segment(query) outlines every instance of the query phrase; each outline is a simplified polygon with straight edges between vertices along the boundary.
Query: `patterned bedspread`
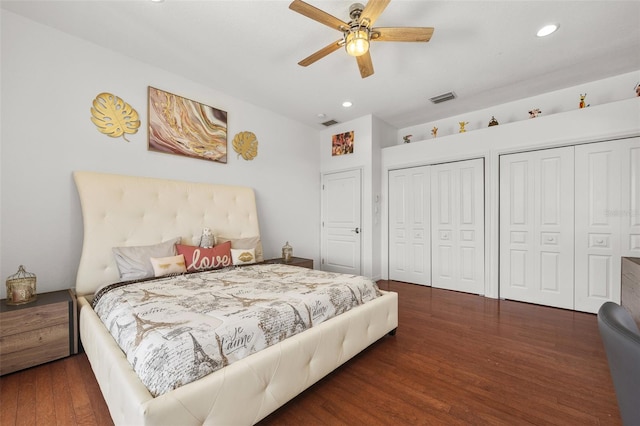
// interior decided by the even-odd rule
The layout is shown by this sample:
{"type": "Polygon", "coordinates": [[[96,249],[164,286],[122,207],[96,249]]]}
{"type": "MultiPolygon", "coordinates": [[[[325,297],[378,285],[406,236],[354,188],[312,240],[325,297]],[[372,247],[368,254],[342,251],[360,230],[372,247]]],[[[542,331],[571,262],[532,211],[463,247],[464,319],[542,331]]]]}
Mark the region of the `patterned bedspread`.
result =
{"type": "Polygon", "coordinates": [[[95,296],[94,309],[123,351],[136,372],[151,394],[158,396],[199,378],[377,297],[381,295],[376,283],[364,277],[326,272],[286,265],[262,264],[238,268],[205,272],[109,286],[95,296]]]}

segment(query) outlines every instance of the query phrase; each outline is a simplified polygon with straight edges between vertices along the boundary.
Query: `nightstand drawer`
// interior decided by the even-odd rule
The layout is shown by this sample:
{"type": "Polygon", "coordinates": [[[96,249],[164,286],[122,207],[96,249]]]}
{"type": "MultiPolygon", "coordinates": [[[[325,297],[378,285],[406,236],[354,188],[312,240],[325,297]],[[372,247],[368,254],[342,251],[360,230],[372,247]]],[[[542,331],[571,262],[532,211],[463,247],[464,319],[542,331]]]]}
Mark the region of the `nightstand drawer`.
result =
{"type": "Polygon", "coordinates": [[[28,332],[15,334],[8,336],[0,337],[0,353],[4,362],[4,356],[10,353],[17,352],[27,349],[37,348],[61,341],[66,344],[66,351],[68,356],[69,346],[68,340],[69,328],[68,323],[65,323],[42,328],[28,332]]]}
{"type": "Polygon", "coordinates": [[[0,338],[0,354],[2,361],[0,368],[0,374],[4,374],[71,355],[70,354],[69,335],[69,327],[68,323],[64,323],[43,328],[27,332],[0,338]]]}
{"type": "Polygon", "coordinates": [[[69,307],[68,302],[60,302],[39,307],[36,309],[23,309],[10,312],[3,312],[0,318],[0,337],[4,337],[19,333],[23,333],[34,330],[41,329],[44,325],[65,324],[68,328],[69,320],[69,307]]]}

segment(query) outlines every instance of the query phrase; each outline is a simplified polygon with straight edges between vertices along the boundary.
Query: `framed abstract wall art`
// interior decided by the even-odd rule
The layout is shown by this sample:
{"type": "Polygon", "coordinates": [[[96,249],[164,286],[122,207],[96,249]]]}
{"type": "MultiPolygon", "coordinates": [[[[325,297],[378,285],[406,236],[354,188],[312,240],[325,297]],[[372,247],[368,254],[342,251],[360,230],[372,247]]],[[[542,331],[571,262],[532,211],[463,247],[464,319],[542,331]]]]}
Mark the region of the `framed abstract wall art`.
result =
{"type": "Polygon", "coordinates": [[[223,163],[227,163],[227,112],[192,100],[151,87],[148,87],[148,150],[174,154],[203,159],[223,163]]]}
{"type": "Polygon", "coordinates": [[[334,156],[353,153],[355,140],[354,139],[354,131],[350,131],[343,133],[337,134],[332,136],[332,156],[334,156]]]}

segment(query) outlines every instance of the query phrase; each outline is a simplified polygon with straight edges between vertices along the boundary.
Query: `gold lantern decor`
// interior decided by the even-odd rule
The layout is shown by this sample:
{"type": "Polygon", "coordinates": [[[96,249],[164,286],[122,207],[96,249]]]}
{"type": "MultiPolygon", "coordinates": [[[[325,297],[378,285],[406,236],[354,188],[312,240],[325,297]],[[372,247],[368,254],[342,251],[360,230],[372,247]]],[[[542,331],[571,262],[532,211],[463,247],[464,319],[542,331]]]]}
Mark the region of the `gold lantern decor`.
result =
{"type": "Polygon", "coordinates": [[[28,303],[36,300],[36,275],[26,271],[23,265],[20,265],[17,273],[8,277],[6,281],[7,296],[6,301],[7,305],[16,305],[28,303]]]}
{"type": "Polygon", "coordinates": [[[285,263],[286,262],[290,262],[292,259],[293,253],[293,249],[291,245],[289,245],[288,240],[284,246],[283,245],[282,252],[282,257],[285,263]]]}

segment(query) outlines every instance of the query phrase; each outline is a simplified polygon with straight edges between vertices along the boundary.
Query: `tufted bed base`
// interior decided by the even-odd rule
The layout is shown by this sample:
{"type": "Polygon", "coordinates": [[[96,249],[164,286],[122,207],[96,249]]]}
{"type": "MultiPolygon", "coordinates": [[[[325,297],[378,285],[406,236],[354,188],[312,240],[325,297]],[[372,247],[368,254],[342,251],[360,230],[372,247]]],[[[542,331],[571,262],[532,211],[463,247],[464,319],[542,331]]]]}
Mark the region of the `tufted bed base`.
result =
{"type": "Polygon", "coordinates": [[[79,298],[81,338],[92,367],[115,424],[130,425],[245,425],[254,424],[268,415],[377,340],[397,327],[397,294],[387,292],[381,297],[237,362],[204,378],[156,398],[152,397],[137,377],[124,355],[84,298],[79,298]]]}
{"type": "Polygon", "coordinates": [[[78,297],[80,338],[115,424],[126,425],[246,425],[256,423],[373,343],[396,329],[398,321],[397,293],[383,292],[382,296],[217,371],[201,379],[154,398],[139,379],[123,353],[91,307],[91,295],[100,286],[117,280],[117,272],[111,253],[111,246],[151,244],[177,235],[190,242],[205,225],[216,223],[221,236],[240,237],[259,235],[254,194],[250,188],[203,184],[82,172],[76,172],[74,176],[81,200],[84,225],[84,240],[76,287],[78,297]]]}

